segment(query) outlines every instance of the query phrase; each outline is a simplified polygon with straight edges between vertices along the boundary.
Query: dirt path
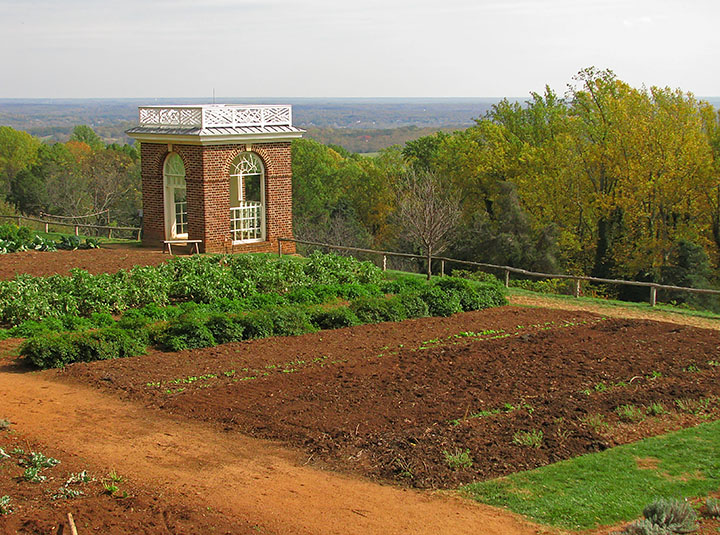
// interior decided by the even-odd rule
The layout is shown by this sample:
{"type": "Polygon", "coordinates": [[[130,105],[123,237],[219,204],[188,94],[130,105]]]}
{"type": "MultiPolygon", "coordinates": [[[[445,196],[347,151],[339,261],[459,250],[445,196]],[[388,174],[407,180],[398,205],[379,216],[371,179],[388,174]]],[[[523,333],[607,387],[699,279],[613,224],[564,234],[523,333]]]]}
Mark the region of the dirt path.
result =
{"type": "Polygon", "coordinates": [[[514,305],[539,307],[562,310],[591,312],[611,317],[660,321],[709,329],[720,330],[720,320],[680,314],[659,310],[638,309],[610,304],[605,305],[600,302],[591,303],[560,298],[555,298],[551,296],[527,296],[513,295],[508,297],[509,302],[514,305]]]}
{"type": "Polygon", "coordinates": [[[82,386],[71,386],[47,379],[42,373],[18,373],[9,366],[0,371],[0,414],[11,419],[18,429],[70,454],[79,456],[101,470],[115,470],[138,484],[204,509],[208,507],[228,515],[260,526],[263,533],[290,534],[437,534],[446,533],[527,534],[552,532],[543,528],[537,528],[505,512],[445,495],[418,492],[385,486],[303,466],[304,459],[271,443],[253,439],[234,433],[223,433],[207,425],[163,416],[137,405],[82,386]]]}

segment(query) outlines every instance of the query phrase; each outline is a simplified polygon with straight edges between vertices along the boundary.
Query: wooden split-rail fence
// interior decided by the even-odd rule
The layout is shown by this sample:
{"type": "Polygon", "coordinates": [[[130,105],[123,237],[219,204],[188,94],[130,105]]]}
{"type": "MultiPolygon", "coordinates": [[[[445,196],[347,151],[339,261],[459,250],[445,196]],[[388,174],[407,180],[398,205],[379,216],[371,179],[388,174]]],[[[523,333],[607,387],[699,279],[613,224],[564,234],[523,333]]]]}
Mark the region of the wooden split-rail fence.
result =
{"type": "MultiPolygon", "coordinates": [[[[455,259],[439,256],[431,256],[431,262],[440,261],[440,276],[444,276],[446,265],[451,264],[470,266],[501,271],[504,275],[505,286],[509,287],[510,273],[537,278],[570,280],[574,281],[574,297],[581,297],[581,282],[592,282],[596,283],[644,287],[649,288],[649,304],[654,307],[657,303],[657,293],[660,289],[701,294],[720,295],[720,290],[691,288],[647,282],[600,278],[587,276],[560,274],[552,274],[530,271],[510,266],[498,265],[455,259]]],[[[338,250],[376,255],[382,257],[382,269],[387,270],[387,258],[394,257],[427,260],[426,256],[413,254],[334,245],[316,242],[286,238],[278,238],[278,254],[282,256],[282,243],[287,242],[338,250]]]]}

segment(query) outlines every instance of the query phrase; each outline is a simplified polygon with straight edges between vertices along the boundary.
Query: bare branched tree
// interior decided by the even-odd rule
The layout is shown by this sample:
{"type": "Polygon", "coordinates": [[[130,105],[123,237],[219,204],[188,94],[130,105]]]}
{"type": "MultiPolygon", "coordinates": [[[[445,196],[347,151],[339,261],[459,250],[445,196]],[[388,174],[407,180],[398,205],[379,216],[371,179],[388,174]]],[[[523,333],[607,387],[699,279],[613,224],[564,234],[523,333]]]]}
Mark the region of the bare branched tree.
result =
{"type": "Polygon", "coordinates": [[[459,195],[456,189],[448,184],[444,184],[437,175],[430,171],[420,170],[411,170],[400,183],[397,190],[397,199],[399,222],[402,228],[417,244],[423,248],[427,259],[427,278],[431,277],[431,264],[432,256],[442,253],[450,244],[461,214],[459,195]]]}

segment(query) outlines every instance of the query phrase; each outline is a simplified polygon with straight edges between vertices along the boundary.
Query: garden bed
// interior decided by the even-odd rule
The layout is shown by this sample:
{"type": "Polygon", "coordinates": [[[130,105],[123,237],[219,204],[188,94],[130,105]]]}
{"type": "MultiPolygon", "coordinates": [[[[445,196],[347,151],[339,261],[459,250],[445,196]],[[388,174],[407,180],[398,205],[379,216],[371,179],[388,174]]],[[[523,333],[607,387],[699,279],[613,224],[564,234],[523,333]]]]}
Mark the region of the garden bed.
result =
{"type": "Polygon", "coordinates": [[[172,257],[158,249],[141,248],[122,245],[104,245],[98,249],[47,252],[35,251],[27,251],[4,255],[0,264],[0,280],[10,279],[19,274],[28,274],[38,276],[48,276],[56,274],[68,275],[73,268],[83,269],[93,274],[116,272],[120,269],[129,269],[136,265],[144,266],[161,264],[172,257]]]}
{"type": "Polygon", "coordinates": [[[658,322],[610,319],[588,313],[509,307],[439,317],[353,327],[286,338],[269,338],[171,354],[153,351],[142,357],[73,365],[55,374],[115,391],[171,413],[213,422],[225,429],[283,441],[307,452],[308,462],[413,486],[451,488],[470,481],[509,474],[716,418],[720,413],[720,353],[716,332],[658,322]]]}
{"type": "Polygon", "coordinates": [[[248,523],[228,518],[222,514],[185,503],[183,499],[165,492],[161,495],[147,492],[130,482],[120,473],[96,473],[76,456],[38,443],[11,428],[0,432],[0,534],[27,534],[70,533],[67,514],[71,513],[79,533],[124,534],[128,533],[152,535],[168,534],[215,533],[219,534],[256,533],[248,523]],[[40,468],[35,476],[26,475],[31,453],[39,453],[50,460],[49,464],[59,461],[57,465],[40,468]]]}

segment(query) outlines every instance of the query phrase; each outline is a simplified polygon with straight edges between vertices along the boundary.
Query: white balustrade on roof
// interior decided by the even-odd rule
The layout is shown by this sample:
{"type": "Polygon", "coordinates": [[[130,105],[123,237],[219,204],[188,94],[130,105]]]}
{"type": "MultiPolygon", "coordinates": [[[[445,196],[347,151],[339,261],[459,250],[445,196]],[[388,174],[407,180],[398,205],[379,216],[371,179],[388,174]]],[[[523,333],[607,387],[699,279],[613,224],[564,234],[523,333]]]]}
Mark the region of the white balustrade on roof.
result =
{"type": "Polygon", "coordinates": [[[217,127],[254,127],[277,126],[292,126],[292,117],[291,106],[277,105],[190,105],[186,106],[151,106],[139,107],[139,126],[184,127],[210,128],[217,127]]]}

